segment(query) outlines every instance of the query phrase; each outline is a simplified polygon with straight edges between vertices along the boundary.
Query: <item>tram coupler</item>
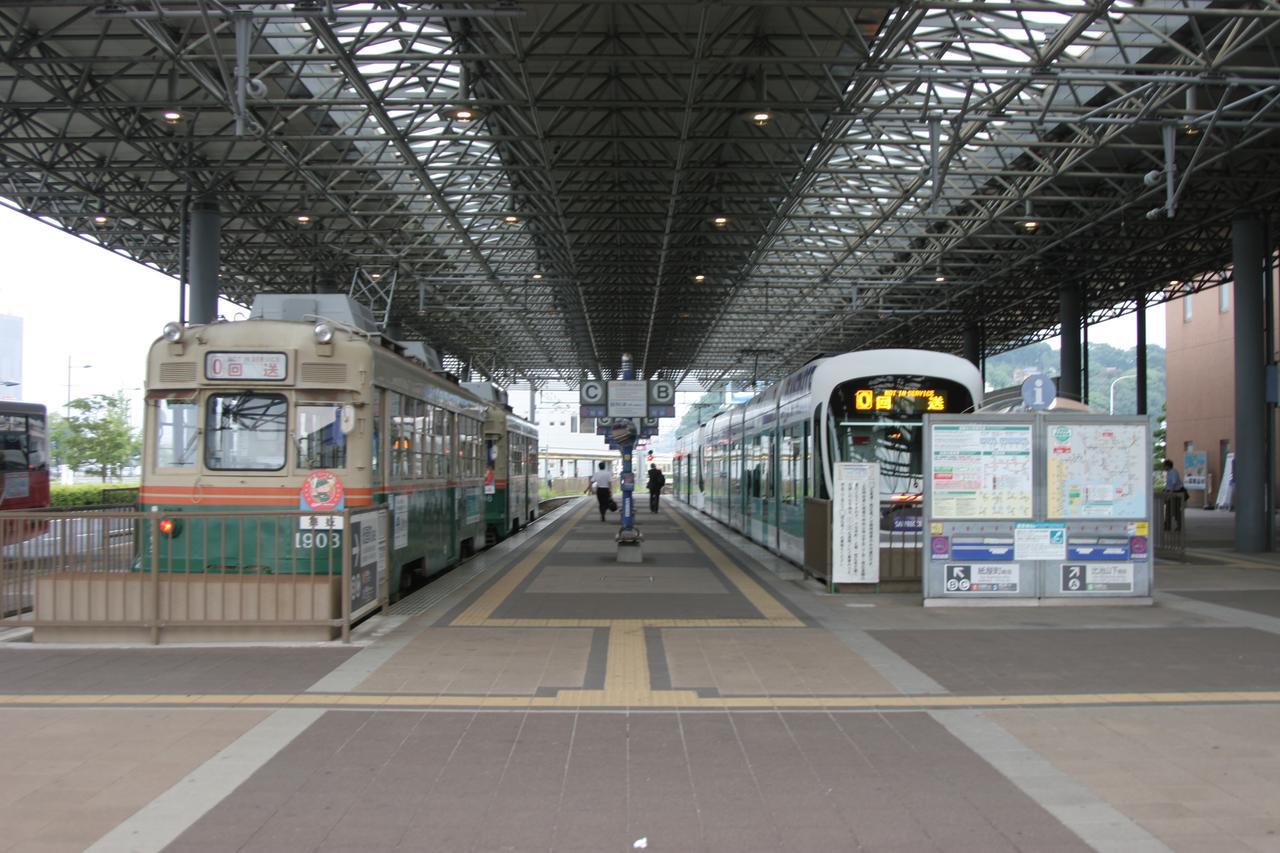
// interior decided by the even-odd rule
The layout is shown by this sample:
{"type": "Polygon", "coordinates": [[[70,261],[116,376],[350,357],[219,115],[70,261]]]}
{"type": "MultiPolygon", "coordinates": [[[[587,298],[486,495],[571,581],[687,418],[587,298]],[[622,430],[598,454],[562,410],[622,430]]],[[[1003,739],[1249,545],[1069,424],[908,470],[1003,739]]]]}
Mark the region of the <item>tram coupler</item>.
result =
{"type": "Polygon", "coordinates": [[[616,537],[617,547],[617,563],[641,563],[643,559],[641,542],[643,537],[640,531],[634,528],[620,530],[616,537]]]}

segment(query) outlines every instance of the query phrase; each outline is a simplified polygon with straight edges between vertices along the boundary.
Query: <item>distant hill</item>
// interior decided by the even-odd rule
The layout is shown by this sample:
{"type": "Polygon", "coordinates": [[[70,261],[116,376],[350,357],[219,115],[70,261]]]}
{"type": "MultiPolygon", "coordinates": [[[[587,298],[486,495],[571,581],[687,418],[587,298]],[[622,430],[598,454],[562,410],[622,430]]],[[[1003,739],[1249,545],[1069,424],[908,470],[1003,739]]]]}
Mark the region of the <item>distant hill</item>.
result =
{"type": "MultiPolygon", "coordinates": [[[[1039,342],[986,359],[985,381],[989,390],[1018,385],[1029,373],[1043,373],[1056,376],[1059,371],[1059,354],[1045,342],[1039,342]]],[[[1089,347],[1089,402],[1094,408],[1104,412],[1109,409],[1111,384],[1122,376],[1133,374],[1136,361],[1136,348],[1122,350],[1107,344],[1091,343],[1089,347]]],[[[1148,366],[1148,413],[1159,412],[1166,399],[1165,370],[1165,349],[1156,345],[1149,345],[1147,354],[1148,366]]],[[[1115,414],[1132,414],[1136,412],[1136,382],[1132,379],[1124,379],[1115,383],[1115,414]]]]}

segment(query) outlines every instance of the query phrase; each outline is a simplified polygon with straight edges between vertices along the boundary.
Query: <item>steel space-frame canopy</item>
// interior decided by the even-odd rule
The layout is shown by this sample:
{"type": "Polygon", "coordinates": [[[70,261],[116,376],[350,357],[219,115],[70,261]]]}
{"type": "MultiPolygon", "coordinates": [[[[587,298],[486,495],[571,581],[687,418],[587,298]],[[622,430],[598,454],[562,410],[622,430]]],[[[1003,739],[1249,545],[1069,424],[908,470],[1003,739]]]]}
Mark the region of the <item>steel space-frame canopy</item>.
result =
{"type": "Polygon", "coordinates": [[[1056,333],[1058,288],[1080,286],[1094,320],[1220,281],[1229,268],[1231,216],[1245,209],[1269,216],[1280,198],[1276,137],[1280,113],[1280,8],[1270,3],[1141,2],[760,2],[241,2],[209,0],[1,3],[0,194],[20,209],[168,272],[178,272],[181,210],[191,199],[216,199],[222,213],[222,292],[246,304],[257,291],[309,292],[382,281],[359,291],[407,337],[423,339],[495,380],[567,381],[612,372],[629,351],[643,374],[711,382],[774,377],[820,353],[897,344],[959,351],[966,328],[977,326],[990,353],[1056,333]]]}

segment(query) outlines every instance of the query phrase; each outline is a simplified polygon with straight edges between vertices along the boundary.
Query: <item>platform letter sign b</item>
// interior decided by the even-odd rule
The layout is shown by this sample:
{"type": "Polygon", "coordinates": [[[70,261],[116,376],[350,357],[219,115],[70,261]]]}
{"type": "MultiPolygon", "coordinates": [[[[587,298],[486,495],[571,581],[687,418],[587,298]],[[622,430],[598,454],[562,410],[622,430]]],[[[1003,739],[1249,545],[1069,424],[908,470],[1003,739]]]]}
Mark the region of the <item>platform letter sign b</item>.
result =
{"type": "Polygon", "coordinates": [[[673,382],[665,380],[650,380],[648,384],[648,405],[653,406],[670,406],[675,404],[675,386],[673,382]]]}

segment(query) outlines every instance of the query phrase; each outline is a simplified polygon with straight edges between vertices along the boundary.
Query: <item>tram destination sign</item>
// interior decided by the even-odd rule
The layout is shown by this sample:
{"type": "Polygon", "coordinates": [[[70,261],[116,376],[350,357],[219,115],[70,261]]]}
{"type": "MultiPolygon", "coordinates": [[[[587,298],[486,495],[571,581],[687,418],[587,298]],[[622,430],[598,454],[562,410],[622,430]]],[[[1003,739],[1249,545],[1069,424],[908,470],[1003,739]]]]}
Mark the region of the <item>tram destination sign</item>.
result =
{"type": "Polygon", "coordinates": [[[210,352],[205,355],[205,376],[207,380],[241,381],[245,380],[264,381],[284,381],[287,377],[288,358],[286,354],[281,352],[210,352]]]}

